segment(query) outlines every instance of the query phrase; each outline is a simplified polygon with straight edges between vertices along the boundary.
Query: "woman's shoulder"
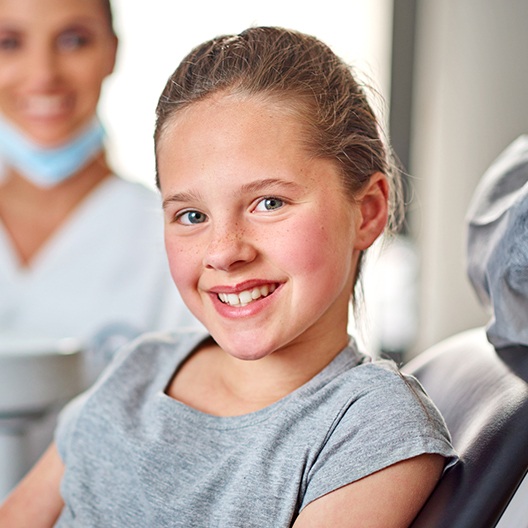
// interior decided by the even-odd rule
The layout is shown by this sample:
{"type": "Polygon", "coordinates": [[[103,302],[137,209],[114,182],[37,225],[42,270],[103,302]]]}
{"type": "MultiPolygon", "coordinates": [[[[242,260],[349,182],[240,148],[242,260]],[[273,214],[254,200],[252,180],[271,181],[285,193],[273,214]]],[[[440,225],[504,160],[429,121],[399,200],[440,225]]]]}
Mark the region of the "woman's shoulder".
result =
{"type": "MultiPolygon", "coordinates": [[[[109,174],[98,186],[93,189],[88,200],[86,200],[87,208],[89,204],[90,209],[97,208],[102,211],[111,210],[114,212],[115,220],[119,220],[117,213],[136,209],[136,215],[142,216],[144,211],[156,217],[161,209],[161,199],[159,193],[154,189],[141,182],[137,181],[114,174],[109,174]]],[[[126,219],[129,221],[134,219],[134,217],[126,219]]]]}
{"type": "Polygon", "coordinates": [[[137,181],[114,174],[109,177],[107,184],[107,192],[118,194],[128,200],[133,200],[148,204],[160,204],[161,200],[158,192],[154,189],[141,182],[137,181]]]}

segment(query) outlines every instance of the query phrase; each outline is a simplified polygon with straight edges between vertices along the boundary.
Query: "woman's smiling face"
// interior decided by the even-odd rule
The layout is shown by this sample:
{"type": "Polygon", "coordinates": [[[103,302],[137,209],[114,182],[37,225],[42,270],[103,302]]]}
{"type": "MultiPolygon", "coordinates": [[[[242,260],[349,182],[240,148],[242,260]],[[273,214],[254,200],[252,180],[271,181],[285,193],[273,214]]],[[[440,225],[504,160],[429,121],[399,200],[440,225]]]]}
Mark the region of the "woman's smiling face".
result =
{"type": "Polygon", "coordinates": [[[293,348],[300,350],[323,336],[329,346],[341,347],[345,344],[348,308],[359,250],[356,243],[357,208],[343,190],[339,171],[331,161],[314,157],[302,146],[303,124],[279,104],[258,98],[229,95],[217,95],[194,104],[171,117],[158,142],[157,163],[165,216],[165,240],[172,276],[186,304],[208,329],[221,348],[240,359],[256,359],[293,348]]]}
{"type": "Polygon", "coordinates": [[[53,147],[65,142],[93,117],[96,111],[102,83],[106,76],[112,72],[115,59],[117,41],[112,31],[107,13],[100,0],[0,0],[0,110],[4,116],[34,141],[45,147],[53,147]]]}

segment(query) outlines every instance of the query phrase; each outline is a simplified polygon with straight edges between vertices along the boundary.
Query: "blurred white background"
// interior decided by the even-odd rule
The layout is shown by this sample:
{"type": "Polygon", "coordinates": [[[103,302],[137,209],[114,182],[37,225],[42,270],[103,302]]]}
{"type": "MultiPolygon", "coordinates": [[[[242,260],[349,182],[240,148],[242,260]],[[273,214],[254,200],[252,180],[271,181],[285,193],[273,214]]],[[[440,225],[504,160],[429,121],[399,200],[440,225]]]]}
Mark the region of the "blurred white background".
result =
{"type": "Polygon", "coordinates": [[[273,0],[265,2],[249,2],[245,0],[204,0],[200,2],[177,2],[173,0],[113,0],[116,29],[120,38],[120,47],[116,71],[106,82],[100,108],[100,113],[108,132],[112,164],[121,175],[153,186],[154,177],[153,134],[155,105],[166,81],[181,59],[197,44],[221,34],[239,32],[252,25],[277,25],[299,30],[317,36],[331,46],[336,53],[360,70],[369,81],[386,99],[389,88],[389,74],[392,0],[351,0],[345,3],[341,0],[326,0],[324,4],[273,0]]]}

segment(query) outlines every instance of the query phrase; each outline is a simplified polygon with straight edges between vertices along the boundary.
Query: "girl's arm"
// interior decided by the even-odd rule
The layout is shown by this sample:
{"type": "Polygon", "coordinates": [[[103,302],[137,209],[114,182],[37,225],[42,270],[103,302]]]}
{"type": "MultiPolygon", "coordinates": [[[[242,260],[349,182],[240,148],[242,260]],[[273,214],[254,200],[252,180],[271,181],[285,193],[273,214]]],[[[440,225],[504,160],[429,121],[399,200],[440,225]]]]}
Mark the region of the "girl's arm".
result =
{"type": "Polygon", "coordinates": [[[334,528],[349,528],[361,526],[363,528],[407,528],[415,517],[438,482],[443,469],[445,460],[440,455],[424,454],[395,464],[325,495],[314,501],[305,507],[294,524],[294,528],[313,528],[330,525],[334,528]]]}
{"type": "Polygon", "coordinates": [[[0,526],[12,528],[52,528],[59,516],[63,506],[63,502],[59,491],[61,479],[64,471],[64,467],[54,443],[50,445],[39,461],[11,494],[0,508],[0,526]]]}

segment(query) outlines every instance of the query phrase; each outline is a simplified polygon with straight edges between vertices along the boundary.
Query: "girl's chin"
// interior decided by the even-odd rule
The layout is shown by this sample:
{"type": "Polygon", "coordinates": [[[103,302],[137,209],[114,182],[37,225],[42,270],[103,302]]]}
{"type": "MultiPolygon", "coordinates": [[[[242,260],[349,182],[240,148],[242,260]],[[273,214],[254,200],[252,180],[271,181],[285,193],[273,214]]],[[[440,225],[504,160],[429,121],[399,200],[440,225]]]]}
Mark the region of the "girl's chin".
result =
{"type": "Polygon", "coordinates": [[[255,335],[251,336],[246,340],[233,340],[224,338],[216,339],[213,334],[213,337],[222,350],[230,356],[236,359],[244,361],[256,361],[267,357],[274,353],[276,349],[276,346],[269,344],[260,344],[260,346],[256,346],[256,339],[255,335]]]}
{"type": "Polygon", "coordinates": [[[223,347],[221,346],[222,350],[229,355],[234,358],[238,360],[245,361],[257,361],[269,356],[274,352],[271,350],[256,350],[252,347],[248,347],[244,348],[231,346],[223,347]]]}

